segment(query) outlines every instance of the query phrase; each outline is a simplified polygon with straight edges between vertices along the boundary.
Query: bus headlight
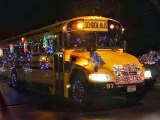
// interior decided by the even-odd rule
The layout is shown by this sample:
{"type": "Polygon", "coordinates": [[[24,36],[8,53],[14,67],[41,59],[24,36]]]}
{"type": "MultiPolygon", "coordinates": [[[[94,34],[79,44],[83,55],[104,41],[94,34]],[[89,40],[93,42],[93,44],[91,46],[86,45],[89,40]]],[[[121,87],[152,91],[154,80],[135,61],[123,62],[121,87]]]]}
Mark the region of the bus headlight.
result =
{"type": "Polygon", "coordinates": [[[111,80],[108,74],[98,73],[94,73],[89,75],[89,80],[95,82],[107,82],[111,81],[111,80]]]}
{"type": "Polygon", "coordinates": [[[144,78],[146,79],[150,79],[152,77],[151,72],[150,70],[146,70],[144,73],[144,78]]]}

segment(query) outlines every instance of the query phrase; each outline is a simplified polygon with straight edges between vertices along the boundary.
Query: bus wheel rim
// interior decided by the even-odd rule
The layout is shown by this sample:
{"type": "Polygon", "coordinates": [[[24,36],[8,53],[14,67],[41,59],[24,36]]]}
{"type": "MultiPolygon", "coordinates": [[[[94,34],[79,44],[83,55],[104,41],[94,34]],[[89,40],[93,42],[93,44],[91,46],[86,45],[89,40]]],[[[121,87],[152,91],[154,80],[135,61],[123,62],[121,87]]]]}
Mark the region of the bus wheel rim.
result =
{"type": "Polygon", "coordinates": [[[15,87],[17,82],[16,75],[14,74],[12,74],[12,79],[11,83],[12,81],[12,86],[14,86],[15,87]]]}
{"type": "Polygon", "coordinates": [[[81,103],[83,101],[84,97],[84,91],[85,93],[83,85],[80,81],[78,81],[74,83],[73,88],[73,96],[75,101],[81,103]]]}

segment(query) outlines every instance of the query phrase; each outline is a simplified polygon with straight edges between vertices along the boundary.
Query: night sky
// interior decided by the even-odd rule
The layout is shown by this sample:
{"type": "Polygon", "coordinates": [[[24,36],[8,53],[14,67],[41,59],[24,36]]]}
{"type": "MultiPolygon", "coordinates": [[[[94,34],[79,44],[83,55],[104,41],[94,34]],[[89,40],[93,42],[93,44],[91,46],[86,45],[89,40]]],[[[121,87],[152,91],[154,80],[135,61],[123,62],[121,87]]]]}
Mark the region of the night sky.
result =
{"type": "MultiPolygon", "coordinates": [[[[4,0],[0,2],[0,40],[7,38],[36,29],[42,27],[55,23],[56,21],[60,21],[74,17],[86,15],[93,15],[92,10],[92,4],[94,0],[88,0],[86,3],[86,0],[4,0]]],[[[158,9],[150,2],[151,0],[107,0],[112,2],[113,5],[108,7],[103,5],[103,11],[100,11],[99,14],[106,17],[111,17],[116,19],[120,21],[123,25],[126,30],[123,38],[127,40],[128,44],[128,52],[136,55],[140,55],[147,52],[151,50],[160,50],[160,10],[158,9]],[[122,13],[118,13],[115,9],[116,5],[121,5],[122,13]],[[124,4],[119,4],[120,1],[124,4]],[[113,1],[115,2],[115,8],[114,5],[113,1]]],[[[159,7],[160,5],[160,0],[159,1],[159,7]]],[[[104,1],[106,0],[99,0],[104,1]]]]}

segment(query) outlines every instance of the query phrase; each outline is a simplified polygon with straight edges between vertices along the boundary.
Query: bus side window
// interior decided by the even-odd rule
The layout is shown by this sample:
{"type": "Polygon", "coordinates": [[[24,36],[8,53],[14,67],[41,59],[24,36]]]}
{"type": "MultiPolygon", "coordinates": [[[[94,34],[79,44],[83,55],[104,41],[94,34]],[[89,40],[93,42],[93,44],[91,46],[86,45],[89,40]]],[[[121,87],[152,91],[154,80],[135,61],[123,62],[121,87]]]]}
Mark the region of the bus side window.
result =
{"type": "Polygon", "coordinates": [[[45,54],[46,52],[45,48],[41,45],[40,44],[39,50],[40,48],[40,53],[45,54]]]}
{"type": "Polygon", "coordinates": [[[59,42],[59,34],[55,34],[54,36],[55,36],[53,39],[53,52],[58,52],[59,50],[59,44],[58,46],[59,42]]]}
{"type": "Polygon", "coordinates": [[[61,51],[61,50],[63,47],[62,34],[61,32],[54,35],[56,36],[53,38],[53,50],[54,52],[61,51]]]}
{"type": "Polygon", "coordinates": [[[6,57],[8,56],[9,52],[9,47],[5,47],[4,49],[3,47],[3,56],[6,57]]]}
{"type": "Polygon", "coordinates": [[[24,57],[25,53],[24,52],[24,47],[22,43],[20,43],[18,47],[17,57],[24,57]]]}
{"type": "Polygon", "coordinates": [[[38,40],[33,43],[32,42],[31,49],[31,53],[34,55],[44,54],[45,52],[45,50],[41,41],[41,39],[38,40]]]}
{"type": "Polygon", "coordinates": [[[31,52],[31,44],[30,42],[27,46],[28,53],[29,52],[31,52]]]}
{"type": "Polygon", "coordinates": [[[62,35],[61,31],[58,35],[59,47],[60,52],[61,51],[63,47],[62,35]]]}
{"type": "Polygon", "coordinates": [[[57,45],[58,43],[57,44],[57,39],[53,39],[53,52],[57,52],[58,51],[57,47],[58,49],[57,45]]]}
{"type": "Polygon", "coordinates": [[[42,49],[41,50],[42,54],[45,53],[43,54],[51,55],[53,52],[53,39],[51,35],[46,36],[48,35],[44,36],[43,37],[41,40],[42,49]]]}
{"type": "Polygon", "coordinates": [[[18,46],[16,44],[14,47],[14,52],[15,56],[18,56],[18,46]]]}
{"type": "Polygon", "coordinates": [[[38,54],[39,52],[39,43],[33,43],[32,46],[32,52],[33,56],[34,54],[38,54]]]}
{"type": "Polygon", "coordinates": [[[65,48],[69,48],[71,45],[71,39],[70,41],[71,37],[69,33],[64,33],[63,36],[64,46],[65,48]]]}

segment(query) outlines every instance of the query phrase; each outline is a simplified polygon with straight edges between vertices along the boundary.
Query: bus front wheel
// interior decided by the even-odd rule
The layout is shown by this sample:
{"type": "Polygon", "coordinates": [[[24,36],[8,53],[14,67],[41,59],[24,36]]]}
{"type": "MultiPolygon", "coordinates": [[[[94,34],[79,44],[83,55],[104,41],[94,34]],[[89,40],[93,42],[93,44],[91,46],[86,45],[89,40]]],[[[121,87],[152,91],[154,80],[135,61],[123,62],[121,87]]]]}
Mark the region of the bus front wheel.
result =
{"type": "Polygon", "coordinates": [[[85,108],[89,106],[91,102],[89,94],[89,89],[88,91],[87,86],[83,80],[78,80],[74,79],[71,84],[71,88],[70,91],[71,89],[70,94],[71,92],[70,96],[72,101],[75,105],[76,106],[79,108],[85,108]]]}

